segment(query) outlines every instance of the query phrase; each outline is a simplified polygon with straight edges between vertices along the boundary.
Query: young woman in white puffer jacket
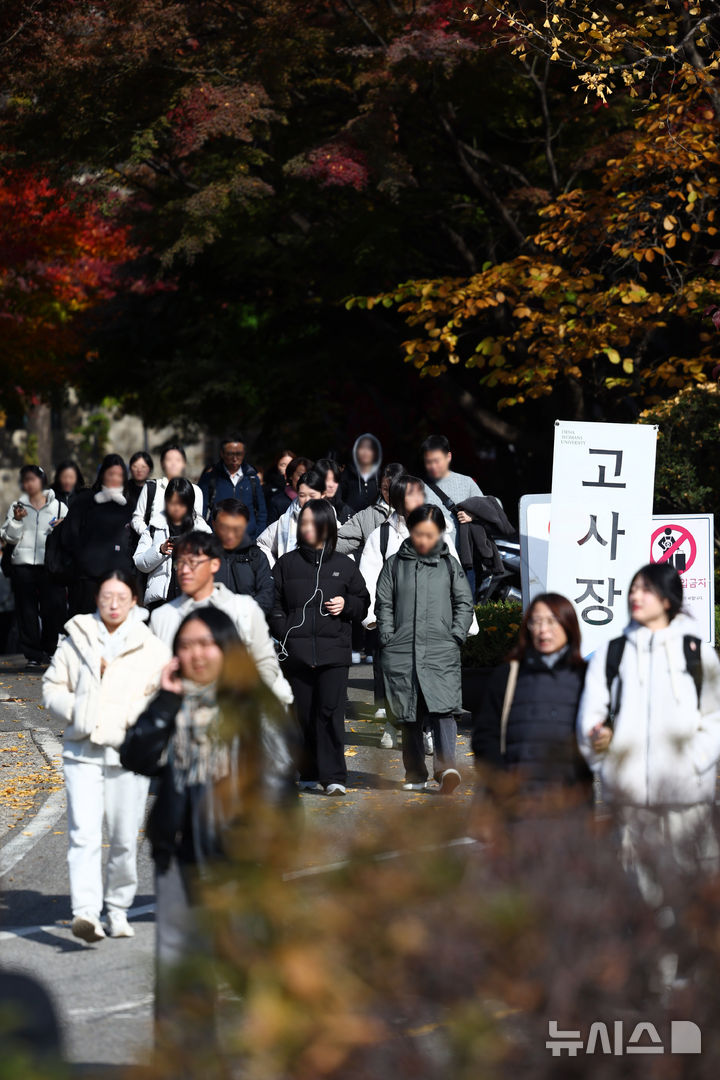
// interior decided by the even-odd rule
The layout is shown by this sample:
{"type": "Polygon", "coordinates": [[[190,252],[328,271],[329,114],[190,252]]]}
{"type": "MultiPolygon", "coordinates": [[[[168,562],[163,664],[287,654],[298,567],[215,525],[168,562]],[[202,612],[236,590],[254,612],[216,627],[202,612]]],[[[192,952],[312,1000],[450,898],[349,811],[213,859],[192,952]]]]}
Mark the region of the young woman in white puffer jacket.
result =
{"type": "Polygon", "coordinates": [[[67,617],[66,588],[52,579],[45,566],[45,550],[47,538],[67,514],[67,508],[46,485],[47,477],[38,465],[24,465],[20,471],[21,496],[9,508],[0,532],[0,538],[6,544],[13,546],[10,577],[15,599],[15,605],[21,649],[30,667],[39,667],[48,662],[55,650],[59,634],[67,617]]]}
{"type": "Polygon", "coordinates": [[[92,943],[107,936],[99,918],[105,901],[109,935],[115,937],[134,936],[126,917],[137,888],[136,849],[148,791],[148,780],[126,771],[121,765],[118,751],[128,730],[160,687],[161,670],[170,658],[170,650],[146,627],[147,612],[138,606],[134,580],[122,570],[112,570],[99,581],[96,613],[73,616],[66,626],[67,636],[62,639],[43,681],[43,704],[53,717],[64,723],[63,763],[67,795],[69,844],[68,858],[74,935],[92,943]],[[103,890],[102,864],[103,817],[107,825],[109,851],[103,890]]]}
{"type": "Polygon", "coordinates": [[[616,677],[608,660],[609,644],[598,649],[590,661],[578,718],[578,740],[581,751],[601,780],[603,799],[617,815],[623,863],[631,870],[645,899],[656,908],[668,903],[663,884],[668,873],[675,878],[700,871],[713,872],[720,868],[720,854],[713,821],[717,766],[720,755],[720,663],[713,648],[699,641],[697,624],[682,613],[683,587],[677,571],[666,562],[643,567],[633,579],[629,594],[631,621],[624,634],[624,643],[616,677]]]}
{"type": "Polygon", "coordinates": [[[174,572],[173,551],[175,541],[181,536],[192,531],[212,532],[210,527],[199,512],[195,504],[194,485],[184,477],[178,477],[169,481],[165,490],[163,512],[152,517],[149,524],[140,537],[134,556],[135,567],[143,574],[148,575],[142,604],[150,611],[168,600],[175,599],[180,593],[174,572]]]}

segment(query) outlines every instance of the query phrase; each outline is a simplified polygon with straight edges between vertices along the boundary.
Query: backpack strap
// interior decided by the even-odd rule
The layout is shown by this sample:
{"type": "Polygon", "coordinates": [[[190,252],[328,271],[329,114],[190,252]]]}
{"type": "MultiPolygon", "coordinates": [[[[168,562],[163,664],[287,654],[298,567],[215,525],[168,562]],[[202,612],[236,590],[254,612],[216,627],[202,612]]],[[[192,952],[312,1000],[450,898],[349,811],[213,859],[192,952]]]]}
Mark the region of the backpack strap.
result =
{"type": "Polygon", "coordinates": [[[518,660],[511,660],[510,667],[505,692],[502,709],[500,725],[500,751],[503,756],[506,751],[506,739],[508,722],[517,686],[520,664],[518,660]]]}
{"type": "Polygon", "coordinates": [[[607,687],[610,700],[606,724],[612,731],[619,710],[622,692],[622,682],[619,676],[620,667],[626,643],[626,638],[622,636],[610,641],[607,649],[605,670],[607,687]],[[614,703],[612,699],[612,688],[617,678],[618,685],[614,703]]]}
{"type": "Polygon", "coordinates": [[[390,526],[387,520],[380,525],[380,551],[383,564],[386,560],[389,541],[389,536],[390,526]]]}
{"type": "Polygon", "coordinates": [[[258,513],[259,509],[258,494],[259,479],[256,473],[254,471],[248,476],[251,488],[253,505],[255,517],[257,522],[258,513]]]}
{"type": "Polygon", "coordinates": [[[144,522],[146,526],[148,526],[152,515],[157,488],[157,480],[149,480],[146,485],[146,505],[144,517],[144,522]]]}
{"type": "Polygon", "coordinates": [[[426,485],[433,491],[450,514],[455,515],[458,510],[457,504],[436,484],[430,481],[426,481],[426,485]]]}
{"type": "Polygon", "coordinates": [[[683,639],[683,646],[687,670],[693,679],[697,692],[698,706],[700,706],[702,692],[703,676],[701,649],[702,644],[700,639],[691,635],[685,635],[683,639]]]}

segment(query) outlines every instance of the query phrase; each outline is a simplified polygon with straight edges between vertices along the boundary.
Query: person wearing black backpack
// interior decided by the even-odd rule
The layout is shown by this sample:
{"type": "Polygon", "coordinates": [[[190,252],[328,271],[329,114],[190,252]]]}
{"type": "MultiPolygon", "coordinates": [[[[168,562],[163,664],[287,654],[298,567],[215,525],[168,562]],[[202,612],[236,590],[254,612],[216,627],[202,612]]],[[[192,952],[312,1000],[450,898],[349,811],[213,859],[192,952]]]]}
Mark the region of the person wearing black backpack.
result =
{"type": "Polygon", "coordinates": [[[220,460],[204,472],[199,483],[204,497],[204,517],[207,522],[211,522],[214,508],[217,503],[228,498],[238,499],[247,506],[250,514],[247,532],[250,541],[254,542],[265,529],[268,523],[268,513],[261,481],[255,469],[245,461],[246,446],[244,437],[237,433],[225,436],[220,445],[220,460]]]}
{"type": "Polygon", "coordinates": [[[682,875],[702,870],[713,872],[720,868],[720,854],[713,821],[717,766],[720,755],[720,662],[713,648],[696,637],[697,625],[683,613],[683,585],[677,570],[667,562],[646,565],[634,576],[629,592],[630,622],[621,637],[597,649],[590,662],[578,718],[578,740],[581,751],[601,780],[603,799],[617,814],[623,863],[633,873],[643,897],[654,907],[665,907],[663,870],[682,875]]]}

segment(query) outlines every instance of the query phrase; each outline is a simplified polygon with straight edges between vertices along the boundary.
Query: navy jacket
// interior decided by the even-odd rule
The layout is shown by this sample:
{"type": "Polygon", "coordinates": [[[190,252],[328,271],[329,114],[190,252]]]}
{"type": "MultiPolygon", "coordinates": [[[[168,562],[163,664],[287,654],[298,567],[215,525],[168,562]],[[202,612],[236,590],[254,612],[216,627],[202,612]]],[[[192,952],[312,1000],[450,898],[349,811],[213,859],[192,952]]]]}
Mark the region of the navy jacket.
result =
{"type": "Polygon", "coordinates": [[[589,770],[579,752],[575,732],[578,709],[584,681],[585,669],[571,668],[563,656],[551,669],[535,651],[530,651],[522,662],[507,726],[505,755],[500,754],[500,723],[509,670],[509,664],[500,665],[491,675],[472,738],[473,752],[482,762],[520,773],[527,791],[537,790],[550,785],[571,785],[591,782],[589,770]]]}
{"type": "Polygon", "coordinates": [[[265,498],[259,478],[253,467],[244,463],[242,467],[242,476],[238,484],[233,485],[223,463],[219,462],[204,472],[199,481],[199,486],[203,494],[203,515],[206,521],[210,522],[213,506],[224,499],[235,498],[243,502],[248,508],[250,516],[247,532],[248,539],[253,543],[268,524],[265,498]]]}

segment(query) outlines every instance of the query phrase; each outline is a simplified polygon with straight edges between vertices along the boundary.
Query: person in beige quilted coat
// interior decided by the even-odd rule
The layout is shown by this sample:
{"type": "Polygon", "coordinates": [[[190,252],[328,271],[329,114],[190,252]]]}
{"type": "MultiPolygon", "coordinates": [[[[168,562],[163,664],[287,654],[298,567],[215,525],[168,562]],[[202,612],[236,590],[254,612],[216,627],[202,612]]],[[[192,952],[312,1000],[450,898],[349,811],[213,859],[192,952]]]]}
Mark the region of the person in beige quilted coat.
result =
{"type": "Polygon", "coordinates": [[[135,580],[121,570],[109,571],[98,585],[96,613],[73,616],[66,625],[66,632],[43,679],[43,704],[52,716],[64,723],[63,764],[67,795],[69,844],[68,859],[74,935],[91,943],[107,936],[100,919],[104,901],[107,911],[107,929],[111,937],[134,936],[126,915],[137,889],[137,839],[146,804],[149,781],[122,768],[118,752],[126,732],[158,690],[162,668],[170,658],[170,650],[147,627],[148,612],[138,606],[135,580]],[[103,818],[107,827],[109,850],[103,889],[102,861],[103,818]]]}

